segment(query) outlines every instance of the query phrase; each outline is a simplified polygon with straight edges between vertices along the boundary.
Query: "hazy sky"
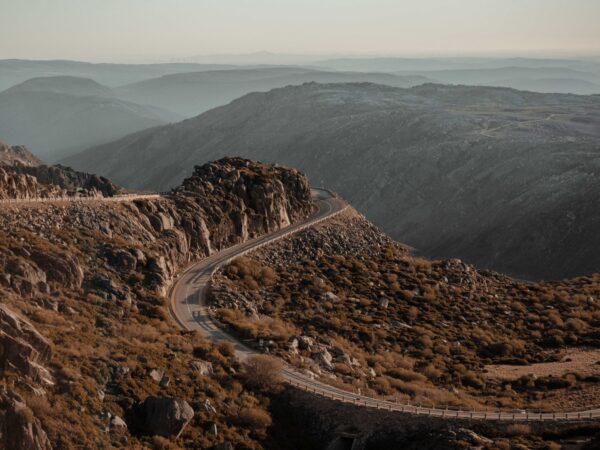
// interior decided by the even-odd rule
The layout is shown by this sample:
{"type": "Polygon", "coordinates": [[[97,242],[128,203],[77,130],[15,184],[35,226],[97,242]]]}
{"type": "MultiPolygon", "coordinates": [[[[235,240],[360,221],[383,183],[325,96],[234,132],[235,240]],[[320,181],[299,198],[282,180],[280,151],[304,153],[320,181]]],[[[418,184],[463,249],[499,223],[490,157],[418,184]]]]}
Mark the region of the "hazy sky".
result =
{"type": "Polygon", "coordinates": [[[0,58],[66,58],[92,60],[162,60],[200,54],[245,53],[263,50],[280,53],[325,54],[446,54],[457,55],[489,53],[537,54],[600,53],[600,0],[144,0],[0,0],[0,58]]]}

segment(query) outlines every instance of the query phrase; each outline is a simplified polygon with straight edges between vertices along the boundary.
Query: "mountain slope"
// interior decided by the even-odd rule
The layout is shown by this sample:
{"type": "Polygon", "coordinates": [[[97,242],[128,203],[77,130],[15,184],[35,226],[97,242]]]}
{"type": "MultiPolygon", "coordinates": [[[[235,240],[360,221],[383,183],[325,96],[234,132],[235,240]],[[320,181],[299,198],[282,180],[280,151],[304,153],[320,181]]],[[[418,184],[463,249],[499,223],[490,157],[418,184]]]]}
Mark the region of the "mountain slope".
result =
{"type": "Polygon", "coordinates": [[[274,88],[314,81],[323,83],[340,82],[372,82],[400,87],[408,87],[427,82],[427,78],[419,76],[376,73],[344,72],[331,72],[310,70],[293,67],[273,67],[273,68],[226,70],[175,74],[147,80],[121,87],[117,90],[123,98],[139,103],[161,106],[190,117],[210,109],[227,103],[252,91],[266,91],[274,88]]]}
{"type": "Polygon", "coordinates": [[[0,136],[11,144],[24,144],[45,160],[51,161],[81,151],[87,147],[112,140],[132,132],[176,120],[179,116],[160,109],[136,104],[118,99],[111,90],[91,80],[73,77],[49,77],[29,80],[0,93],[0,136]]]}
{"type": "Polygon", "coordinates": [[[436,257],[460,257],[472,263],[525,277],[556,278],[598,271],[600,267],[596,249],[600,248],[600,123],[600,97],[538,94],[501,88],[425,85],[407,90],[371,84],[343,84],[321,85],[315,83],[250,95],[181,123],[144,131],[89,150],[65,161],[77,168],[101,173],[126,186],[161,190],[179,183],[192,161],[210,160],[231,153],[298,167],[308,174],[313,183],[333,188],[395,238],[414,246],[419,252],[436,257]]]}

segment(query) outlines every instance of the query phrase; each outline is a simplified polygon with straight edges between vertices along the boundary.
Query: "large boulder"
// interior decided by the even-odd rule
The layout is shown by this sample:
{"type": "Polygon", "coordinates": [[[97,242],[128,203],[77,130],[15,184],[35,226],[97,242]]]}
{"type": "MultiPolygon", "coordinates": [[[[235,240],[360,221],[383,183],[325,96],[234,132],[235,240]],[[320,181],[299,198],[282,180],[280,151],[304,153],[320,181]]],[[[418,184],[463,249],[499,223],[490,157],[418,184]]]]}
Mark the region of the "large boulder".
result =
{"type": "Polygon", "coordinates": [[[184,400],[180,398],[170,397],[156,397],[152,396],[146,398],[142,404],[138,406],[134,419],[137,423],[138,427],[143,434],[158,435],[165,437],[178,437],[186,426],[194,416],[194,411],[190,405],[184,400]]]}

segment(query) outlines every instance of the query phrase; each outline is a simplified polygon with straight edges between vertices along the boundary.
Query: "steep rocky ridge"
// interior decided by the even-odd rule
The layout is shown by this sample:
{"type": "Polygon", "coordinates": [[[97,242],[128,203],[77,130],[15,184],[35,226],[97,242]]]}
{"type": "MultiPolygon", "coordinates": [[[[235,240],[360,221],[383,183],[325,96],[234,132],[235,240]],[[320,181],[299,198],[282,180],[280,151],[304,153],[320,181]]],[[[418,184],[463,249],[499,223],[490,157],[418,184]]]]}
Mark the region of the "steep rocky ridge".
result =
{"type": "Polygon", "coordinates": [[[20,429],[38,442],[30,448],[24,438],[15,449],[48,448],[47,440],[56,448],[96,448],[170,445],[169,439],[180,446],[210,448],[226,441],[247,448],[258,448],[268,423],[252,421],[252,414],[268,418],[262,398],[244,388],[238,375],[241,369],[228,346],[215,346],[203,341],[199,335],[180,332],[168,317],[164,296],[173,274],[191,261],[238,242],[271,231],[308,215],[313,206],[307,179],[296,170],[269,166],[234,157],[197,167],[183,185],[166,197],[124,203],[82,202],[47,204],[1,205],[0,210],[0,295],[2,299],[0,383],[6,390],[1,399],[0,427],[8,427],[19,410],[20,429]],[[169,417],[159,436],[145,428],[162,420],[169,417]],[[48,377],[38,376],[46,368],[48,377]]]}
{"type": "Polygon", "coordinates": [[[40,184],[58,186],[66,191],[68,195],[73,195],[77,193],[86,193],[91,194],[96,193],[106,197],[110,197],[123,192],[122,188],[106,178],[98,175],[80,172],[74,170],[68,167],[57,165],[49,166],[41,164],[36,166],[15,166],[10,169],[19,174],[23,174],[33,176],[40,184]]]}
{"type": "Polygon", "coordinates": [[[75,171],[70,168],[61,166],[31,165],[24,165],[18,162],[14,165],[0,165],[0,199],[28,199],[61,197],[65,196],[98,197],[110,197],[124,192],[123,189],[104,177],[75,171]]]}
{"type": "Polygon", "coordinates": [[[533,93],[501,88],[429,85],[406,89],[366,84],[308,84],[248,95],[229,104],[175,125],[139,132],[112,143],[94,148],[67,161],[76,168],[101,173],[131,187],[161,189],[179,184],[190,161],[215,159],[235,148],[240,155],[297,167],[306,173],[315,185],[326,185],[339,193],[390,235],[432,257],[459,257],[475,264],[527,278],[558,278],[592,273],[600,269],[595,249],[600,248],[598,229],[600,225],[599,206],[600,97],[533,93]],[[146,162],[140,171],[140,161],[146,162]]]}
{"type": "Polygon", "coordinates": [[[13,199],[42,198],[59,197],[66,195],[66,191],[58,186],[54,185],[46,185],[41,183],[33,176],[17,172],[11,167],[0,167],[0,199],[4,200],[13,199]]]}

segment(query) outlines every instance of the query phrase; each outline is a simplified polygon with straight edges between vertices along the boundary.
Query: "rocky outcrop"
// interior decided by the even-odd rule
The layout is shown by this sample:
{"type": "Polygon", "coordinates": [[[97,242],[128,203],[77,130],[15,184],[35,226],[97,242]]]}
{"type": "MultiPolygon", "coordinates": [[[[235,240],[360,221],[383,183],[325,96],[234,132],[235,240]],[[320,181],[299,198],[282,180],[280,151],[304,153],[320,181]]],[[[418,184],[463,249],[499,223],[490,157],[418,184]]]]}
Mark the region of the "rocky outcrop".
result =
{"type": "Polygon", "coordinates": [[[9,450],[51,450],[52,446],[40,422],[26,404],[22,397],[15,393],[4,390],[0,392],[0,448],[9,450]]]}
{"type": "Polygon", "coordinates": [[[51,377],[48,371],[43,365],[49,361],[51,354],[50,344],[33,326],[30,322],[11,310],[6,305],[0,304],[0,373],[8,370],[15,372],[21,376],[37,381],[52,383],[51,377]]]}
{"type": "Polygon", "coordinates": [[[58,186],[52,185],[45,185],[41,183],[33,176],[18,172],[12,167],[0,167],[0,200],[5,199],[20,199],[39,198],[60,197],[66,195],[66,191],[58,186]]]}
{"type": "MultiPolygon", "coordinates": [[[[216,224],[229,217],[229,226],[233,227],[232,231],[243,240],[281,228],[310,213],[311,195],[307,179],[297,171],[293,169],[263,165],[240,158],[225,158],[215,162],[196,167],[193,175],[183,181],[182,185],[174,191],[177,199],[196,203],[199,199],[212,200],[211,214],[207,214],[207,223],[216,224]],[[219,203],[217,207],[215,200],[219,203]]],[[[207,208],[200,205],[207,212],[207,208]]]]}
{"type": "Polygon", "coordinates": [[[147,397],[142,404],[138,406],[132,416],[131,420],[135,422],[135,427],[143,434],[157,435],[167,437],[178,437],[189,422],[194,416],[194,411],[186,401],[180,398],[166,397],[147,397]]]}
{"type": "Polygon", "coordinates": [[[109,197],[124,192],[123,189],[104,177],[75,171],[70,168],[58,165],[54,166],[42,165],[40,161],[25,149],[20,147],[10,147],[0,142],[0,199],[23,199],[74,196],[94,197],[98,196],[109,197]]]}
{"type": "Polygon", "coordinates": [[[10,146],[0,141],[0,165],[6,165],[11,166],[15,165],[32,166],[36,166],[42,164],[41,160],[34,155],[25,147],[20,145],[14,146],[10,146]]]}
{"type": "Polygon", "coordinates": [[[58,186],[66,191],[68,196],[78,194],[88,196],[95,196],[99,195],[107,197],[115,195],[123,191],[121,187],[104,177],[92,174],[76,171],[68,167],[57,165],[51,166],[43,165],[31,166],[19,165],[11,168],[18,173],[30,175],[36,178],[40,184],[58,186]]]}

